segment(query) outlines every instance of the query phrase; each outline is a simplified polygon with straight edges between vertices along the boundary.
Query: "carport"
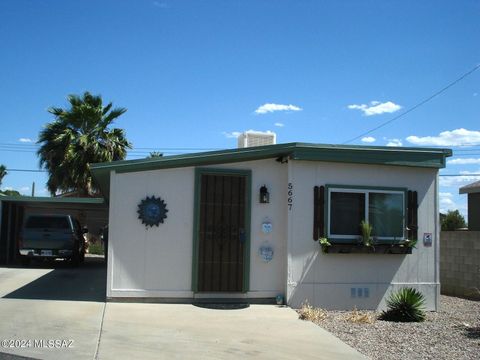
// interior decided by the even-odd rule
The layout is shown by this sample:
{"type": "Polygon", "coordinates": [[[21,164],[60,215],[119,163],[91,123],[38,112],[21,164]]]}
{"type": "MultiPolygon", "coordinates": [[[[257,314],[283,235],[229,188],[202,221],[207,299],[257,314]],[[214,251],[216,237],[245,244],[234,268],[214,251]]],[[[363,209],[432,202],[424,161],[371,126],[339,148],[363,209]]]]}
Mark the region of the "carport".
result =
{"type": "Polygon", "coordinates": [[[96,236],[100,234],[102,227],[108,224],[108,207],[103,198],[50,197],[2,196],[0,199],[0,265],[9,265],[18,262],[18,235],[22,225],[24,218],[30,214],[70,214],[76,217],[80,221],[81,225],[87,227],[91,235],[96,236]]]}

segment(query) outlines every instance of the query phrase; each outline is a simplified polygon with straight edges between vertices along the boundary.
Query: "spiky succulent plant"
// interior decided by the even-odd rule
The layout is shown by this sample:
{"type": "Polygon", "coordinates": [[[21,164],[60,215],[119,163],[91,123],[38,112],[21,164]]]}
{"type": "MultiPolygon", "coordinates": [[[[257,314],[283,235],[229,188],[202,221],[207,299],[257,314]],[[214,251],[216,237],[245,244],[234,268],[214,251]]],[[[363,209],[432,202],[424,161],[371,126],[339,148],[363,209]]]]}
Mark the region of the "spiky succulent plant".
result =
{"type": "Polygon", "coordinates": [[[425,297],[418,290],[411,288],[402,288],[396,292],[392,293],[386,302],[387,304],[387,310],[382,312],[380,319],[382,320],[400,322],[420,322],[425,320],[426,316],[424,309],[425,303],[425,297]]]}

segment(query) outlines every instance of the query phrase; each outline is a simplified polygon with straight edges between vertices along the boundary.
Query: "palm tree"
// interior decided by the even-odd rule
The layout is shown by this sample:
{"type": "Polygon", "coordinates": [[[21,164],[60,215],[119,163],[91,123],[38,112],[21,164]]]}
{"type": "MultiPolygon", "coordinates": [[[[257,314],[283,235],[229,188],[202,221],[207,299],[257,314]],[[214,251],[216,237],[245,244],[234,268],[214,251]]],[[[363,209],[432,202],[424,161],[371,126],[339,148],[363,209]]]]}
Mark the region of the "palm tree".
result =
{"type": "Polygon", "coordinates": [[[1,186],[3,178],[7,175],[6,167],[4,165],[0,165],[0,186],[1,186]]]}
{"type": "Polygon", "coordinates": [[[71,108],[67,109],[50,107],[47,111],[55,116],[55,120],[47,125],[40,131],[38,143],[40,147],[38,153],[40,160],[40,167],[47,169],[49,176],[47,187],[51,194],[55,195],[58,191],[63,192],[75,191],[81,196],[95,195],[98,191],[92,183],[92,179],[90,171],[90,163],[106,162],[125,159],[127,149],[131,148],[131,144],[127,140],[123,129],[109,127],[114,120],[126,112],[125,108],[112,108],[111,102],[104,106],[100,95],[93,95],[86,91],[82,96],[69,95],[68,100],[71,108]]]}

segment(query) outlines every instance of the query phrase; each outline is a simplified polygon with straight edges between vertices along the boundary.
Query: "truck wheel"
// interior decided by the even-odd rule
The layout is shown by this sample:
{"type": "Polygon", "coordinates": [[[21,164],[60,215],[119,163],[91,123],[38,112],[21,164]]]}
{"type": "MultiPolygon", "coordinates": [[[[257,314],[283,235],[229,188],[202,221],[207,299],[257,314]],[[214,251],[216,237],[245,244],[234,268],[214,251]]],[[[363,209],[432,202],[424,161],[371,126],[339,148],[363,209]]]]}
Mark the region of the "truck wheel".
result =
{"type": "Polygon", "coordinates": [[[73,267],[77,267],[79,265],[80,261],[80,257],[78,253],[79,252],[75,252],[70,260],[70,265],[73,267]]]}
{"type": "Polygon", "coordinates": [[[79,263],[83,263],[85,259],[85,253],[83,250],[79,256],[79,263]]]}
{"type": "Polygon", "coordinates": [[[30,258],[29,258],[25,256],[24,255],[21,259],[21,263],[23,266],[27,266],[27,268],[30,264],[30,258]]]}

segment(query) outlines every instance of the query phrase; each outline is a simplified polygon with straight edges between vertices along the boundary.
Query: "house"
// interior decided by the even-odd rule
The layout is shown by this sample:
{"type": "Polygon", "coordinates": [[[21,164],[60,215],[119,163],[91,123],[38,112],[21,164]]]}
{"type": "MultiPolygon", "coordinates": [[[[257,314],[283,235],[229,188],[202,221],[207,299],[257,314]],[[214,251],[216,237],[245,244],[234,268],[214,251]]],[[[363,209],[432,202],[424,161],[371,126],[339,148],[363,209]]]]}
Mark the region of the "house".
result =
{"type": "Polygon", "coordinates": [[[460,188],[459,191],[460,194],[468,194],[468,229],[471,231],[480,231],[480,180],[475,182],[467,185],[460,188]]]}
{"type": "Polygon", "coordinates": [[[438,309],[440,289],[439,278],[439,242],[438,169],[445,167],[445,159],[452,154],[449,149],[331,145],[299,143],[280,144],[96,164],[92,165],[93,176],[109,203],[109,240],[107,280],[107,297],[112,300],[140,299],[187,302],[208,299],[241,299],[253,302],[270,302],[278,296],[283,297],[289,306],[298,307],[306,301],[313,305],[331,309],[381,309],[390,291],[406,286],[415,287],[426,296],[428,310],[438,309]],[[374,247],[359,246],[361,236],[359,225],[363,219],[373,225],[374,247]],[[318,239],[324,237],[331,243],[324,254],[318,239]]]}

